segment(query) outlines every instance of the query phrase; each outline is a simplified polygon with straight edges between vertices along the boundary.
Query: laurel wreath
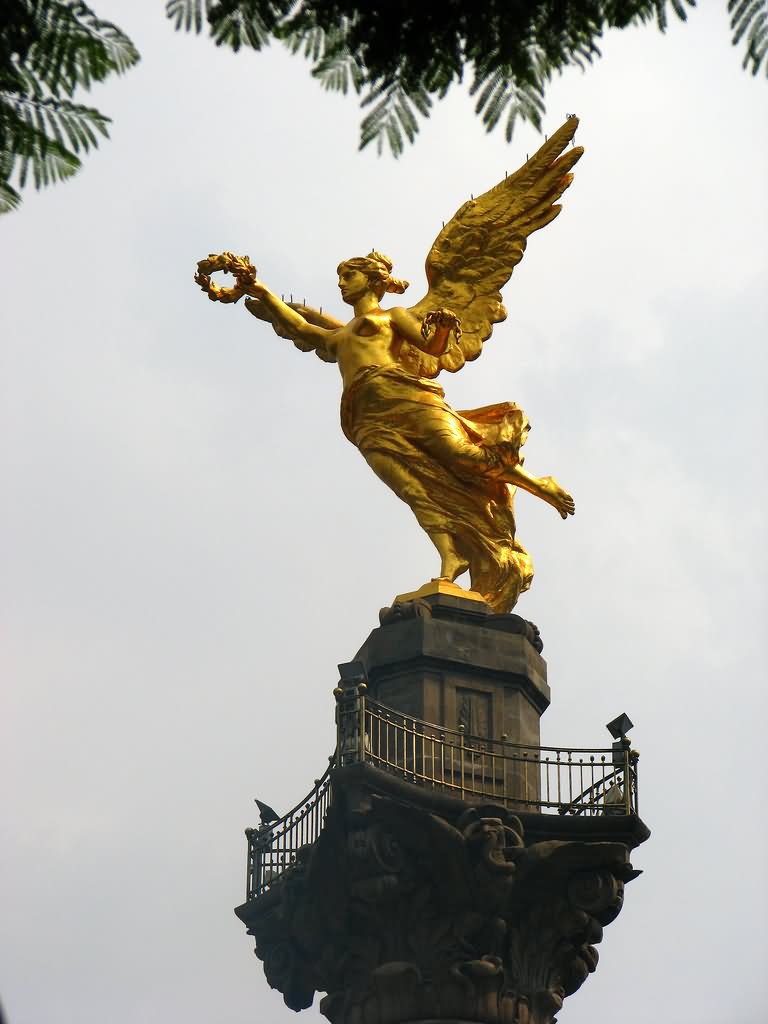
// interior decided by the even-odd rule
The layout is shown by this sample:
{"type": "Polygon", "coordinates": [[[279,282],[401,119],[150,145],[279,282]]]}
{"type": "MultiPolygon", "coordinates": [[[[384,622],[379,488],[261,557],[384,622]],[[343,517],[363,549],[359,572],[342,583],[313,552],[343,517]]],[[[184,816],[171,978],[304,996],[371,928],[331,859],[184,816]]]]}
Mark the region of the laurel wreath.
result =
{"type": "Polygon", "coordinates": [[[194,280],[208,296],[211,301],[219,301],[225,303],[237,302],[244,294],[249,294],[256,280],[256,268],[251,264],[248,255],[240,257],[230,252],[226,251],[220,254],[211,254],[205,259],[198,261],[194,280]],[[211,275],[216,272],[221,272],[234,275],[237,284],[231,288],[217,286],[211,280],[211,275]]]}

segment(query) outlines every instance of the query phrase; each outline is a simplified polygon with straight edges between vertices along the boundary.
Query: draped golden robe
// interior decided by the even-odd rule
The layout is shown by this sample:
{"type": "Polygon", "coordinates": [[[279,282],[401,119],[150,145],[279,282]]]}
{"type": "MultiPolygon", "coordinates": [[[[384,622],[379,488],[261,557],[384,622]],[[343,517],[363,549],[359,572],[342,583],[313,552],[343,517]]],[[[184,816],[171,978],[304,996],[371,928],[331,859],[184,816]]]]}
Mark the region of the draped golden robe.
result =
{"type": "Polygon", "coordinates": [[[386,483],[409,505],[425,532],[449,534],[458,553],[469,562],[472,590],[480,594],[497,614],[509,611],[531,583],[534,570],[529,555],[516,539],[513,503],[515,488],[503,480],[504,470],[522,461],[519,451],[527,436],[528,422],[523,410],[509,402],[457,413],[445,401],[443,389],[433,381],[412,375],[400,367],[371,367],[361,371],[342,394],[341,423],[346,437],[358,448],[378,475],[374,454],[389,461],[386,483]]]}

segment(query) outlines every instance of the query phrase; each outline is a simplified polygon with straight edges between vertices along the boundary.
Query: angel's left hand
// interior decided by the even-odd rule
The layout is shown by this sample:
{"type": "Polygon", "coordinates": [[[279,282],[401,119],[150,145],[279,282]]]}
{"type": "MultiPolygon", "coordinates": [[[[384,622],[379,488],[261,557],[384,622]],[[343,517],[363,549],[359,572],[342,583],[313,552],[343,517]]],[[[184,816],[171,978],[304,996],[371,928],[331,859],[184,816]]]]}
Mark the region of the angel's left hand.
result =
{"type": "Polygon", "coordinates": [[[425,341],[429,340],[429,336],[432,328],[448,328],[448,330],[453,330],[458,341],[461,335],[461,320],[453,311],[444,307],[430,311],[424,316],[421,327],[422,336],[425,341]]]}

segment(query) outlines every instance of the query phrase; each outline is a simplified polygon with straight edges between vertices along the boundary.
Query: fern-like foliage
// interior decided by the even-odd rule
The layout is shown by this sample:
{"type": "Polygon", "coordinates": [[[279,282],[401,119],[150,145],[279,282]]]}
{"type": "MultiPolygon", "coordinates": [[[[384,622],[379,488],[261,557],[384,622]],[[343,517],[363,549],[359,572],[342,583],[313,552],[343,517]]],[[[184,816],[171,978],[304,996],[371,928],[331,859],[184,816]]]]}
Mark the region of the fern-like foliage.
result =
{"type": "Polygon", "coordinates": [[[378,152],[382,152],[385,139],[393,155],[399,156],[404,148],[404,138],[412,144],[419,130],[417,114],[427,117],[433,102],[424,87],[406,87],[399,79],[386,83],[382,83],[370,89],[362,101],[362,107],[373,105],[361,124],[360,149],[375,140],[378,152]]]}
{"type": "MultiPolygon", "coordinates": [[[[375,142],[380,152],[385,144],[397,156],[416,137],[420,117],[428,117],[434,100],[442,98],[453,83],[461,81],[466,70],[472,74],[470,90],[476,98],[476,111],[489,132],[503,122],[508,140],[519,118],[541,128],[546,87],[553,76],[572,64],[584,68],[600,56],[598,42],[605,30],[653,20],[663,32],[671,15],[684,21],[696,0],[530,0],[525,3],[497,0],[395,0],[371,4],[364,0],[167,0],[166,9],[176,28],[200,33],[206,29],[218,45],[260,49],[272,38],[282,41],[292,53],[301,54],[311,63],[311,72],[326,89],[358,92],[365,114],[361,124],[360,148],[375,142]]],[[[735,44],[746,40],[745,64],[755,75],[766,63],[768,48],[768,0],[728,0],[735,44]]]]}
{"type": "Polygon", "coordinates": [[[87,89],[114,73],[123,73],[140,59],[130,39],[115,24],[102,20],[81,0],[4,0],[5,19],[0,28],[0,213],[17,208],[21,200],[20,192],[30,180],[36,189],[68,178],[81,167],[81,155],[98,145],[99,138],[108,136],[109,119],[94,108],[72,101],[77,89],[87,89]]]}
{"type": "Polygon", "coordinates": [[[229,46],[236,51],[245,46],[258,50],[269,43],[270,36],[276,33],[280,24],[295,5],[296,0],[224,0],[166,0],[166,14],[173,22],[175,28],[200,33],[206,23],[209,27],[210,33],[216,44],[229,46]]]}
{"type": "Polygon", "coordinates": [[[733,31],[733,42],[736,46],[744,40],[746,44],[746,50],[743,61],[743,67],[750,70],[753,75],[757,75],[762,67],[768,76],[768,0],[728,0],[728,11],[731,16],[731,27],[733,31]]]}

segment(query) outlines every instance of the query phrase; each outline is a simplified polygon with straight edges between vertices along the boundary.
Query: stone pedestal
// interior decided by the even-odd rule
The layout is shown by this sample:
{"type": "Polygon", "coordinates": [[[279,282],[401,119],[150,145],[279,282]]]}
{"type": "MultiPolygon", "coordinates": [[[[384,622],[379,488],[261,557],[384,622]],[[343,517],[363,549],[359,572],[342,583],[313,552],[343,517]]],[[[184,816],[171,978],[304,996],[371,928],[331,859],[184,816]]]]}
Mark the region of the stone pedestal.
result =
{"type": "MultiPolygon", "coordinates": [[[[371,633],[354,658],[365,666],[370,695],[386,706],[429,723],[449,729],[461,729],[476,740],[494,741],[497,751],[501,742],[531,747],[532,756],[540,745],[540,718],[550,702],[546,663],[541,654],[542,644],[537,627],[515,614],[495,615],[481,599],[455,596],[459,588],[437,582],[423,589],[416,599],[396,604],[380,613],[381,625],[371,633]]],[[[532,763],[530,769],[522,762],[506,764],[505,795],[522,800],[538,800],[539,775],[532,763]]]]}

